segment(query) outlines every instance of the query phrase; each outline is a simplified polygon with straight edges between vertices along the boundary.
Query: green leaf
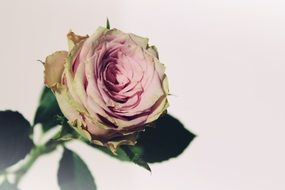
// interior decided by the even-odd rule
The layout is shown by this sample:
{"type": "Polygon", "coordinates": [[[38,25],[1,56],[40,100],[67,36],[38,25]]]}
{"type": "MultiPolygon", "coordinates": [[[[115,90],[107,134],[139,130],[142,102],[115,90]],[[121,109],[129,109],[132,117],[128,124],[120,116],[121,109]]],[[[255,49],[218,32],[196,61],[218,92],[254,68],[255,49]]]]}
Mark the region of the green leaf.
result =
{"type": "Polygon", "coordinates": [[[39,106],[37,109],[34,121],[34,125],[39,123],[42,124],[44,132],[45,131],[46,131],[59,124],[60,124],[60,121],[58,120],[58,116],[62,116],[62,114],[57,102],[57,101],[54,95],[50,89],[46,87],[44,87],[40,100],[39,106]]]}
{"type": "Polygon", "coordinates": [[[179,120],[168,114],[167,114],[159,118],[155,123],[154,122],[155,127],[150,127],[146,128],[145,132],[141,132],[136,146],[142,149],[142,159],[149,163],[161,162],[172,158],[176,157],[182,153],[192,141],[195,137],[195,135],[187,130],[179,120]]]}
{"type": "Polygon", "coordinates": [[[61,189],[62,190],[96,190],[96,186],[92,175],[87,166],[84,162],[77,154],[70,150],[66,148],[65,147],[64,152],[62,158],[60,162],[58,173],[58,182],[61,189]]]}
{"type": "Polygon", "coordinates": [[[7,181],[6,180],[1,184],[0,189],[1,190],[19,190],[16,185],[12,184],[11,184],[7,181]]]}
{"type": "Polygon", "coordinates": [[[106,28],[109,29],[110,29],[110,23],[108,17],[106,23],[106,28]]]}
{"type": "Polygon", "coordinates": [[[122,148],[128,156],[130,160],[131,161],[140,166],[146,169],[151,172],[151,169],[148,164],[144,159],[143,161],[141,149],[136,147],[137,146],[132,147],[128,146],[122,146],[122,148]]]}
{"type": "Polygon", "coordinates": [[[19,112],[9,111],[0,111],[0,167],[0,172],[10,166],[16,163],[20,160],[24,158],[31,150],[33,146],[33,142],[29,137],[31,129],[32,129],[30,124],[19,112]]]}

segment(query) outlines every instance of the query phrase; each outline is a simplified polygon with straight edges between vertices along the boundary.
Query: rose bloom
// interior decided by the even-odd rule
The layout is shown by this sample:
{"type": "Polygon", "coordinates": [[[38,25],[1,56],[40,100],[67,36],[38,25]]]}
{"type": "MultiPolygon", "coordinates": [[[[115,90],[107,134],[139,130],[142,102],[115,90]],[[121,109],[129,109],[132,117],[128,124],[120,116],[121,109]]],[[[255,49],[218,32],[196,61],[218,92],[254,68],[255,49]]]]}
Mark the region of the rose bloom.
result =
{"type": "Polygon", "coordinates": [[[45,65],[45,83],[47,87],[51,88],[55,95],[61,110],[71,125],[75,130],[93,143],[108,147],[112,150],[116,150],[119,145],[124,144],[132,145],[136,143],[136,136],[139,131],[143,131],[146,125],[156,120],[161,114],[165,112],[168,106],[167,96],[168,94],[168,84],[164,65],[159,62],[158,55],[156,48],[148,45],[148,39],[129,33],[125,33],[116,29],[108,29],[100,26],[92,36],[79,36],[71,32],[67,35],[69,46],[69,52],[63,51],[58,51],[46,58],[45,65]]]}

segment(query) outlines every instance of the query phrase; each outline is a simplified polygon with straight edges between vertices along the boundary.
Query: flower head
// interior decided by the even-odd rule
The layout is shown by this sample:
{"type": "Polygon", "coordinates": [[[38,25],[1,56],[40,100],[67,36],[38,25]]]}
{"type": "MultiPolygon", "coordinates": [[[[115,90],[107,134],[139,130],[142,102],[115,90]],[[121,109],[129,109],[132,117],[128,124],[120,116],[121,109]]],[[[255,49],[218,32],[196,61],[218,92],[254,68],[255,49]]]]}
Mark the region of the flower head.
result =
{"type": "Polygon", "coordinates": [[[168,84],[164,65],[160,63],[156,47],[148,45],[148,39],[133,34],[125,33],[116,29],[110,29],[99,27],[93,36],[80,36],[71,32],[67,35],[69,43],[69,52],[63,51],[58,51],[47,57],[45,64],[45,84],[52,89],[63,113],[71,125],[81,134],[94,143],[106,146],[114,150],[118,145],[125,144],[135,144],[136,140],[136,134],[140,131],[144,130],[145,125],[154,121],[167,109],[168,105],[167,97],[168,93],[168,84]]]}

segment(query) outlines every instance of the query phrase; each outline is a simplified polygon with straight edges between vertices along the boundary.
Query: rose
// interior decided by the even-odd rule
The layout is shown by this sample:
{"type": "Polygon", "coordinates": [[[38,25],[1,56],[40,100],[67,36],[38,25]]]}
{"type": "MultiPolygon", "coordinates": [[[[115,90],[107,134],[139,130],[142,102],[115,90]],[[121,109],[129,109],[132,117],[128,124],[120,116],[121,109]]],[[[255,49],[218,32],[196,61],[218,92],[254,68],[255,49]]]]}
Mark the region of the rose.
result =
{"type": "Polygon", "coordinates": [[[146,124],[153,122],[165,111],[168,106],[167,96],[168,92],[167,78],[165,74],[165,66],[159,62],[158,55],[156,48],[148,45],[148,39],[140,37],[134,34],[128,34],[116,29],[110,29],[99,27],[93,36],[79,36],[71,32],[67,35],[69,44],[69,52],[63,51],[58,51],[46,58],[45,65],[45,83],[54,93],[62,112],[72,126],[82,135],[94,143],[106,146],[114,150],[121,144],[135,144],[137,132],[144,130],[146,124]]]}
{"type": "Polygon", "coordinates": [[[69,48],[69,52],[63,51],[58,51],[46,58],[45,67],[45,84],[53,90],[61,110],[70,123],[78,132],[91,141],[97,144],[104,145],[114,150],[119,144],[134,144],[136,141],[136,132],[144,130],[145,125],[154,121],[165,111],[168,106],[167,98],[168,92],[167,79],[164,72],[165,68],[158,60],[158,54],[154,46],[148,46],[148,39],[132,34],[127,34],[115,29],[111,30],[101,27],[91,37],[75,35],[72,31],[68,34],[69,48]]]}

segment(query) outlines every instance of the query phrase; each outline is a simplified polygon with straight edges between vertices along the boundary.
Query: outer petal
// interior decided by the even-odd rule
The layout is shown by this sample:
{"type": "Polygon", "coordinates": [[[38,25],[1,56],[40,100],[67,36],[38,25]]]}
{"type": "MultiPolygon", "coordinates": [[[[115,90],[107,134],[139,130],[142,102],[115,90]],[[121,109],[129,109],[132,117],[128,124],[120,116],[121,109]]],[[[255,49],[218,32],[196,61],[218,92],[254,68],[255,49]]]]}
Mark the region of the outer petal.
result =
{"type": "Polygon", "coordinates": [[[165,74],[162,82],[162,84],[163,90],[165,95],[163,97],[160,103],[153,111],[151,115],[149,115],[149,116],[146,123],[149,123],[156,120],[157,119],[158,119],[161,114],[164,113],[169,106],[168,99],[167,101],[167,96],[169,93],[168,80],[166,75],[165,74]]]}
{"type": "Polygon", "coordinates": [[[144,49],[145,49],[147,48],[149,39],[147,38],[142,37],[131,33],[130,35],[129,33],[129,36],[136,44],[144,49]]]}
{"type": "Polygon", "coordinates": [[[87,139],[91,141],[91,135],[86,131],[85,126],[86,125],[82,119],[81,115],[80,114],[80,105],[76,104],[78,103],[74,101],[71,96],[68,92],[65,86],[59,86],[54,92],[60,108],[65,117],[68,118],[69,122],[70,125],[82,136],[87,139]]]}
{"type": "Polygon", "coordinates": [[[73,32],[71,31],[67,34],[68,42],[69,51],[71,51],[75,45],[76,45],[83,40],[87,39],[89,37],[88,35],[84,36],[77,35],[73,32]]]}
{"type": "Polygon", "coordinates": [[[79,112],[77,111],[75,103],[73,103],[74,101],[71,97],[68,91],[67,92],[67,88],[63,86],[59,86],[54,92],[55,95],[60,108],[65,117],[71,122],[73,122],[76,120],[81,118],[79,112]]]}
{"type": "Polygon", "coordinates": [[[62,75],[64,68],[64,66],[68,52],[64,51],[58,51],[48,56],[46,59],[44,66],[45,67],[44,74],[44,82],[47,87],[52,88],[58,83],[60,83],[62,75]]]}
{"type": "MultiPolygon", "coordinates": [[[[74,60],[80,53],[80,49],[84,42],[85,41],[83,41],[78,44],[74,46],[74,48],[70,51],[68,56],[66,60],[66,62],[64,66],[65,67],[64,72],[66,77],[66,81],[68,88],[68,90],[70,94],[73,98],[76,101],[80,103],[81,101],[81,97],[76,93],[75,84],[74,86],[75,82],[74,79],[75,75],[73,71],[72,70],[73,65],[72,65],[74,60]]],[[[83,75],[81,79],[82,80],[77,81],[77,83],[83,82],[83,75]]],[[[85,63],[80,62],[78,67],[80,67],[85,63]]]]}
{"type": "Polygon", "coordinates": [[[158,59],[159,59],[159,56],[157,48],[154,46],[149,46],[151,47],[147,48],[147,51],[152,55],[158,59]]]}
{"type": "Polygon", "coordinates": [[[159,104],[156,108],[151,115],[149,115],[147,120],[146,123],[150,123],[156,120],[166,111],[169,106],[168,100],[167,100],[166,96],[164,97],[163,98],[159,104]]]}
{"type": "Polygon", "coordinates": [[[95,47],[97,46],[99,42],[98,43],[98,39],[108,31],[109,31],[109,30],[103,27],[98,27],[95,33],[90,36],[86,41],[83,48],[81,53],[81,57],[83,58],[87,56],[88,57],[87,53],[91,53],[91,57],[92,56],[94,52],[93,52],[95,47]]]}
{"type": "Polygon", "coordinates": [[[135,134],[126,135],[116,139],[109,140],[109,141],[105,143],[101,143],[103,142],[97,140],[93,140],[93,143],[103,146],[105,146],[109,148],[112,152],[112,153],[116,155],[116,151],[119,146],[122,145],[135,145],[137,141],[136,142],[137,134],[133,133],[135,134]]]}

